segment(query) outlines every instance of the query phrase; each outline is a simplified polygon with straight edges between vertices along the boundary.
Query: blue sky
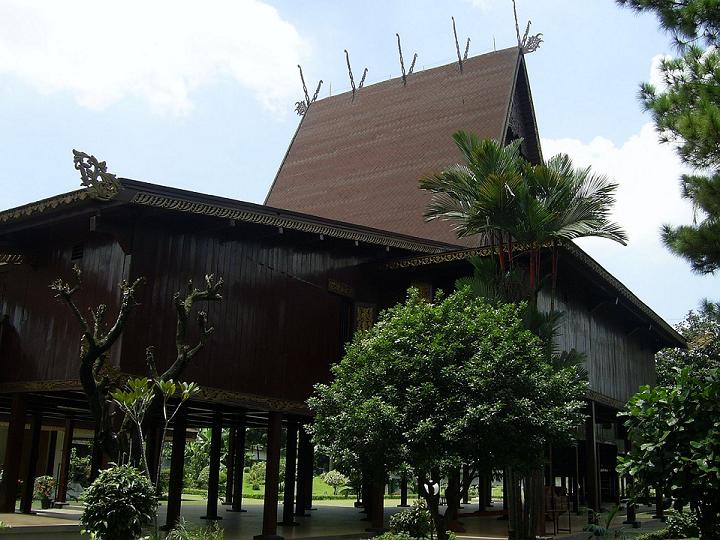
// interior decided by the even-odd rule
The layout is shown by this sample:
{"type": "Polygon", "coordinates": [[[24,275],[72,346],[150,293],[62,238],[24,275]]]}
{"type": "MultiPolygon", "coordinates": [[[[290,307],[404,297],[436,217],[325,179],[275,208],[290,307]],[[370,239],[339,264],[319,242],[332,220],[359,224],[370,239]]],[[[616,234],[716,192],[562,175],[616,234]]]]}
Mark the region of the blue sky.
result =
{"type": "MultiPolygon", "coordinates": [[[[99,2],[91,0],[0,0],[0,208],[7,208],[78,187],[70,149],[78,148],[104,159],[118,175],[261,203],[299,122],[292,105],[302,95],[295,64],[302,63],[309,87],[322,77],[322,96],[349,88],[342,49],[348,48],[356,76],[369,67],[367,84],[399,75],[394,32],[401,33],[406,60],[419,53],[417,69],[448,63],[455,55],[450,16],[455,15],[461,40],[471,37],[470,55],[510,46],[516,41],[511,0],[401,1],[342,1],[174,0],[99,2]]],[[[531,85],[545,156],[566,150],[577,162],[613,176],[620,184],[617,218],[629,231],[631,242],[628,248],[592,241],[580,244],[672,324],[676,322],[703,297],[720,298],[720,278],[694,276],[684,262],[668,254],[658,241],[658,228],[663,222],[682,223],[692,219],[691,209],[679,199],[678,176],[683,171],[671,148],[660,145],[636,97],[639,82],[651,79],[651,67],[660,55],[674,52],[652,16],[640,17],[608,0],[517,0],[522,29],[527,18],[533,20],[532,31],[544,33],[544,44],[528,58],[531,85]]]]}

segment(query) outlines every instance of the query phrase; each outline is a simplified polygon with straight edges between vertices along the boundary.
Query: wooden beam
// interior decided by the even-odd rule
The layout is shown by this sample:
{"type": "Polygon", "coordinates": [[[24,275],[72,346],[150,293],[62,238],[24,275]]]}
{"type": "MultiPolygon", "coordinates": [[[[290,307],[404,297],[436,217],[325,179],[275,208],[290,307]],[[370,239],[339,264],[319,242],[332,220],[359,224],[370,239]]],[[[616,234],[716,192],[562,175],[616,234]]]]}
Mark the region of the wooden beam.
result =
{"type": "Polygon", "coordinates": [[[67,491],[69,478],[70,462],[71,453],[74,430],[74,421],[72,417],[68,417],[66,420],[63,439],[63,443],[60,472],[56,500],[58,502],[66,502],[67,491]]]}
{"type": "Polygon", "coordinates": [[[280,453],[282,426],[282,415],[278,412],[270,412],[267,431],[267,453],[264,502],[263,511],[262,533],[253,537],[256,540],[279,540],[283,538],[277,535],[277,517],[280,453]]]}
{"type": "Polygon", "coordinates": [[[27,403],[25,394],[16,393],[12,399],[12,406],[8,429],[2,480],[0,484],[0,513],[13,513],[15,510],[18,482],[20,474],[20,462],[22,458],[26,408],[27,403]]]}
{"type": "Polygon", "coordinates": [[[294,505],[296,481],[296,467],[298,436],[298,422],[290,420],[286,429],[286,458],[284,484],[283,513],[282,525],[287,526],[299,525],[294,520],[294,505]]]}
{"type": "Polygon", "coordinates": [[[211,435],[210,460],[209,466],[208,495],[206,514],[202,519],[213,520],[218,520],[222,519],[217,513],[219,490],[219,479],[220,461],[222,445],[222,412],[216,411],[213,417],[213,423],[211,435]]]}
{"type": "Polygon", "coordinates": [[[245,460],[246,432],[247,428],[245,418],[241,418],[236,428],[236,436],[234,462],[234,468],[235,468],[232,507],[227,511],[238,512],[246,512],[242,507],[243,479],[245,460]]]}
{"type": "Polygon", "coordinates": [[[39,453],[39,448],[42,423],[42,417],[39,413],[35,413],[32,418],[30,431],[31,435],[30,449],[26,466],[21,498],[20,509],[21,513],[30,514],[32,511],[32,505],[39,453]]]}
{"type": "Polygon", "coordinates": [[[167,515],[165,528],[170,529],[174,528],[180,518],[181,508],[181,499],[183,486],[185,451],[187,432],[186,416],[185,412],[182,408],[176,415],[173,426],[171,460],[167,508],[167,515]]]}

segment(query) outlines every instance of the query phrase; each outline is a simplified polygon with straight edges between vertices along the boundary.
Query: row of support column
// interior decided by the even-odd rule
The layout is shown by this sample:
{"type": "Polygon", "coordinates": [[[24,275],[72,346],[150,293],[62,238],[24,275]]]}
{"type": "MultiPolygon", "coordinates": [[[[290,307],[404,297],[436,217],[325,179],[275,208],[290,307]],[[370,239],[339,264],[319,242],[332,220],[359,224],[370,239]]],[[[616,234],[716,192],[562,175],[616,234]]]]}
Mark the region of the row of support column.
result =
{"type": "MultiPolygon", "coordinates": [[[[32,413],[30,423],[30,448],[23,453],[23,445],[27,415],[27,397],[23,394],[15,394],[12,399],[11,411],[9,421],[5,457],[3,467],[3,478],[0,484],[0,513],[11,513],[15,511],[17,494],[17,487],[22,474],[22,484],[20,504],[20,511],[24,513],[30,513],[32,509],[32,504],[36,474],[38,468],[40,439],[42,427],[42,417],[39,411],[32,413]],[[20,470],[23,454],[27,455],[24,472],[20,470]]],[[[73,438],[74,426],[73,419],[67,418],[65,426],[59,481],[55,500],[59,503],[64,503],[66,499],[69,476],[71,446],[73,438]]],[[[53,465],[46,465],[46,469],[51,469],[53,465]]],[[[54,453],[53,449],[50,459],[54,453]]]]}
{"type": "MultiPolygon", "coordinates": [[[[42,418],[39,412],[32,413],[30,420],[30,447],[26,451],[25,469],[20,471],[24,453],[23,444],[28,413],[27,397],[22,394],[14,394],[12,401],[2,479],[0,483],[0,513],[15,512],[18,481],[23,480],[20,505],[20,511],[30,513],[38,464],[42,418]]],[[[308,516],[307,512],[312,509],[312,488],[314,451],[310,436],[295,419],[287,419],[287,439],[282,518],[281,525],[295,525],[294,516],[308,516]]],[[[282,413],[270,412],[268,422],[268,441],[265,486],[265,497],[262,534],[255,537],[261,539],[277,539],[278,511],[278,495],[282,423],[282,413]]],[[[180,519],[187,426],[185,411],[181,410],[173,422],[171,461],[166,528],[173,527],[180,519]]],[[[227,511],[243,512],[242,502],[246,425],[243,417],[232,423],[230,450],[228,462],[228,482],[225,488],[225,503],[231,507],[227,511]]],[[[214,414],[211,439],[208,499],[205,519],[221,519],[218,512],[220,456],[222,443],[223,415],[219,411],[214,414]]],[[[65,421],[64,435],[56,502],[66,502],[72,444],[75,423],[71,417],[65,421]]],[[[160,455],[161,443],[157,441],[156,454],[160,455]]]]}
{"type": "MultiPolygon", "coordinates": [[[[287,421],[286,444],[286,465],[284,481],[282,520],[280,524],[285,526],[295,525],[294,516],[306,516],[312,505],[312,487],[314,452],[309,434],[293,419],[287,421]]],[[[266,469],[262,533],[254,538],[265,540],[282,538],[277,535],[280,470],[280,461],[282,430],[282,413],[270,412],[268,420],[266,469]]],[[[230,427],[229,455],[227,465],[228,481],[225,487],[225,504],[231,506],[227,511],[242,512],[242,494],[245,448],[246,423],[241,418],[230,427]]],[[[172,528],[180,518],[185,443],[187,435],[186,418],[179,412],[173,427],[170,479],[166,528],[172,528]]],[[[217,411],[213,417],[211,440],[208,497],[205,519],[216,520],[222,519],[218,512],[220,456],[222,441],[223,415],[217,411]]]]}

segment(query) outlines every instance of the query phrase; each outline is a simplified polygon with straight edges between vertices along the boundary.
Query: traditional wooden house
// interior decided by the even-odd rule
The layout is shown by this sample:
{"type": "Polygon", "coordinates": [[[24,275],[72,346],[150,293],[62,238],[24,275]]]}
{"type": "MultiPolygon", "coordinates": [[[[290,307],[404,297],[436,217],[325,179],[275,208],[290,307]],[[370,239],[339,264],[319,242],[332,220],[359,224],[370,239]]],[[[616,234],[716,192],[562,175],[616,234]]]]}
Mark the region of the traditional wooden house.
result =
{"type": "MultiPolygon", "coordinates": [[[[189,365],[182,378],[198,382],[204,390],[174,423],[168,522],[179,516],[184,444],[187,427],[213,427],[208,517],[216,517],[221,426],[233,428],[233,447],[227,498],[240,510],[245,427],[262,426],[268,428],[267,477],[263,535],[276,535],[281,429],[287,429],[283,522],[292,523],[293,513],[304,513],[311,494],[312,446],[301,425],[312,420],[304,403],[315,383],[328,380],[330,367],[355,329],[370,326],[379,310],[402,299],[410,284],[430,293],[437,288],[452,288],[455,279],[471,272],[470,257],[489,254],[470,239],[459,241],[447,224],[422,220],[427,196],[416,187],[419,176],[458,161],[450,136],[459,128],[507,141],[522,136],[524,156],[537,162],[541,156],[524,59],[514,48],[466,60],[462,74],[454,63],[410,76],[406,84],[396,79],[313,103],[303,117],[264,206],[125,179],[102,179],[78,190],[0,213],[0,413],[8,426],[0,429],[0,455],[4,464],[0,495],[0,512],[13,511],[18,478],[26,482],[21,509],[28,512],[34,476],[60,468],[59,501],[64,499],[73,429],[94,427],[78,379],[79,326],[47,287],[55,278],[72,279],[72,265],[82,268],[84,279],[76,300],[85,307],[105,303],[117,311],[120,280],[145,277],[135,308],[109,359],[112,376],[147,375],[144,348],[154,344],[160,369],[170,364],[175,354],[175,315],[171,297],[191,279],[199,283],[207,273],[224,278],[223,301],[205,306],[215,332],[204,351],[189,365]]],[[[600,265],[573,244],[561,247],[559,301],[566,314],[560,345],[586,353],[591,385],[588,401],[588,422],[575,449],[557,449],[549,466],[548,482],[566,485],[574,498],[598,509],[601,501],[618,499],[621,487],[613,465],[625,437],[614,415],[639,385],[654,383],[653,353],[663,347],[684,345],[680,336],[600,265]]]]}

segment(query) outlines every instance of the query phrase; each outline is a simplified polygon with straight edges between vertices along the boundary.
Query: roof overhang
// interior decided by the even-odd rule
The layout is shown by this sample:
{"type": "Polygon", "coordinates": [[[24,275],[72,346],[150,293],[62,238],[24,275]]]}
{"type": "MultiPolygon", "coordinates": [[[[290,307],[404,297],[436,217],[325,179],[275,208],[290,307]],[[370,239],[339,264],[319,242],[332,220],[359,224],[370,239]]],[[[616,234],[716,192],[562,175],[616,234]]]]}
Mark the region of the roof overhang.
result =
{"type": "MultiPolygon", "coordinates": [[[[559,248],[563,255],[568,257],[582,268],[586,275],[592,279],[610,295],[615,298],[617,305],[630,312],[644,324],[648,324],[648,330],[660,336],[667,347],[675,347],[686,348],[687,344],[685,339],[661,317],[634,294],[623,284],[593,258],[571,241],[560,244],[559,248]]],[[[381,263],[379,268],[387,270],[395,270],[466,261],[475,257],[487,257],[494,254],[496,248],[488,247],[479,247],[468,249],[457,250],[436,254],[432,254],[394,260],[381,263]]],[[[516,252],[523,252],[523,246],[515,246],[516,252]]]]}
{"type": "MultiPolygon", "coordinates": [[[[46,225],[56,220],[66,219],[79,213],[85,213],[122,205],[155,208],[170,212],[200,215],[238,222],[269,226],[363,243],[424,253],[437,253],[458,247],[453,245],[380,230],[261,205],[128,179],[119,179],[121,188],[117,196],[109,201],[94,199],[90,190],[84,189],[74,191],[0,212],[0,235],[46,225]]],[[[8,254],[7,259],[0,262],[12,262],[8,254]]]]}

